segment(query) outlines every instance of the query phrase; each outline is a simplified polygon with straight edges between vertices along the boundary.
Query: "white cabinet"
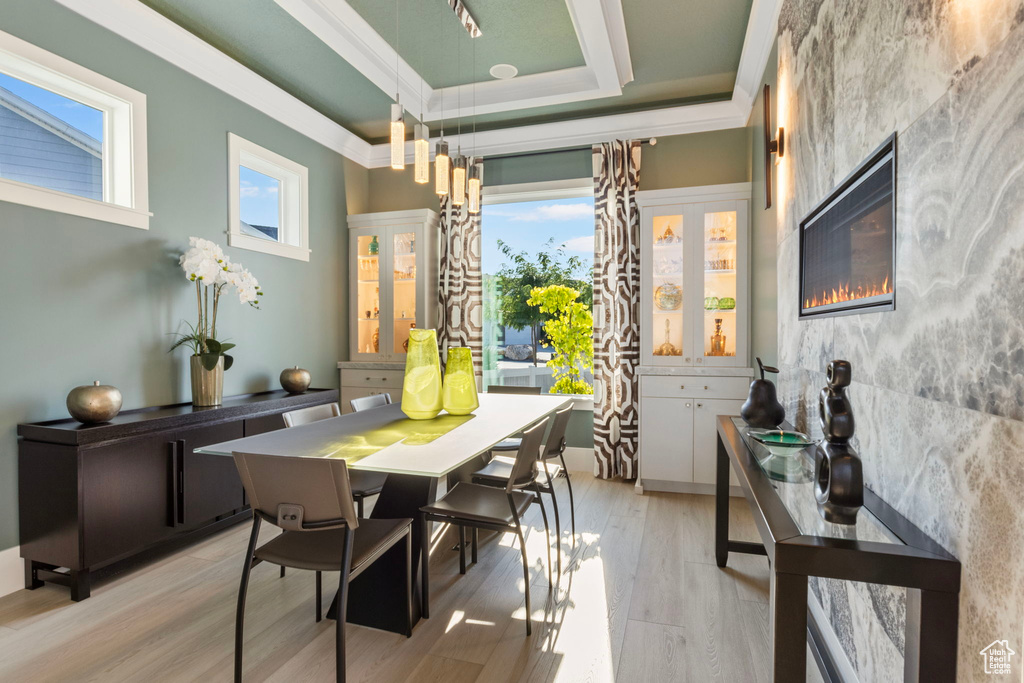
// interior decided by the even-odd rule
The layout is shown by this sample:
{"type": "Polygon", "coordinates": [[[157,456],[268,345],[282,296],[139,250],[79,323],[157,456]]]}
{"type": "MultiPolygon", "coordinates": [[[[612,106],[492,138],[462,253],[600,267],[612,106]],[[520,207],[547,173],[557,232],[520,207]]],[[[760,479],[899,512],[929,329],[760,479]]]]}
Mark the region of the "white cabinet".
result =
{"type": "Polygon", "coordinates": [[[377,363],[349,363],[343,362],[338,364],[340,369],[339,378],[341,408],[343,413],[351,412],[350,401],[354,398],[389,393],[393,401],[400,401],[404,376],[404,366],[399,364],[377,363]]]}
{"type": "Polygon", "coordinates": [[[748,282],[749,184],[734,185],[638,192],[638,202],[641,212],[641,364],[647,366],[678,367],[749,367],[749,286],[748,282]]]}
{"type": "Polygon", "coordinates": [[[644,402],[640,415],[640,428],[643,435],[641,473],[644,480],[685,482],[692,480],[694,465],[694,444],[692,439],[685,436],[686,432],[692,431],[694,400],[678,398],[659,398],[644,402]],[[671,430],[665,425],[672,425],[671,430]]]}
{"type": "Polygon", "coordinates": [[[436,326],[439,249],[438,234],[438,214],[428,209],[355,215],[349,215],[349,356],[352,361],[378,361],[404,363],[409,331],[412,327],[431,328],[436,326]]]}

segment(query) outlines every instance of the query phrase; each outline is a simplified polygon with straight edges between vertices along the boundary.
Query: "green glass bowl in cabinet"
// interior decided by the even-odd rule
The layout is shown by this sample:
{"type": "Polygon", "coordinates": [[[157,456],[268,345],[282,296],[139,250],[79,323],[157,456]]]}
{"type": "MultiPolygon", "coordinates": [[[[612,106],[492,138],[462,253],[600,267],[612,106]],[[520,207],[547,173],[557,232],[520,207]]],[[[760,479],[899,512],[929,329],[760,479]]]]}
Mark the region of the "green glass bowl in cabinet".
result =
{"type": "Polygon", "coordinates": [[[410,419],[423,420],[435,418],[442,409],[442,384],[438,349],[435,330],[431,329],[411,329],[409,333],[409,343],[403,387],[401,409],[410,419]]]}
{"type": "Polygon", "coordinates": [[[805,434],[799,432],[782,430],[752,431],[748,432],[752,438],[765,446],[773,456],[788,456],[796,453],[814,444],[812,440],[805,434]]]}
{"type": "Polygon", "coordinates": [[[460,416],[468,415],[479,407],[479,402],[471,352],[469,347],[448,347],[446,369],[443,388],[443,409],[451,415],[460,416]]]}
{"type": "Polygon", "coordinates": [[[719,299],[718,306],[719,310],[734,310],[736,306],[736,300],[732,297],[723,297],[719,299]]]}
{"type": "Polygon", "coordinates": [[[704,300],[704,306],[705,310],[714,310],[718,309],[720,302],[717,297],[706,297],[704,300]]]}

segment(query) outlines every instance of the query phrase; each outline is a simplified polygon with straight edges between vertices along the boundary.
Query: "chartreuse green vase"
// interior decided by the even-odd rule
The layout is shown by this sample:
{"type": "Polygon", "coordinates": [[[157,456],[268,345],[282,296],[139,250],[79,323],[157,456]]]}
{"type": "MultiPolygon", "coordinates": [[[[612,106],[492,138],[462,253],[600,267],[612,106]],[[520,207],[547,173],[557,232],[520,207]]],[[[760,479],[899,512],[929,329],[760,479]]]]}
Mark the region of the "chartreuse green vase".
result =
{"type": "Polygon", "coordinates": [[[410,419],[423,420],[432,419],[438,415],[442,409],[442,384],[439,355],[435,331],[431,329],[412,329],[410,332],[401,405],[402,410],[410,419]]]}
{"type": "Polygon", "coordinates": [[[479,403],[471,350],[466,347],[449,347],[448,351],[443,390],[443,407],[450,415],[461,416],[468,415],[479,407],[479,403]]]}

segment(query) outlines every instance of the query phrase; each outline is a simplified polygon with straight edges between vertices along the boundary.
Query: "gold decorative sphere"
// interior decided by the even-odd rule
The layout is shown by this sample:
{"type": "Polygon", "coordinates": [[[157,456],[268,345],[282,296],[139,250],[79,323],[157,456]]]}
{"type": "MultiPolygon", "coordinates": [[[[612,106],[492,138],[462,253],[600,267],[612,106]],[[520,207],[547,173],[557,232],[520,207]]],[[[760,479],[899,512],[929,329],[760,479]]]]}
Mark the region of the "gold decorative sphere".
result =
{"type": "Polygon", "coordinates": [[[305,392],[309,387],[311,383],[311,375],[307,370],[296,367],[286,369],[281,372],[280,379],[281,386],[290,393],[296,394],[305,392]]]}
{"type": "Polygon", "coordinates": [[[116,416],[122,407],[122,396],[118,388],[108,385],[101,385],[99,381],[95,381],[92,385],[85,385],[74,388],[67,396],[66,405],[68,410],[72,417],[80,422],[88,424],[107,422],[116,416]]]}

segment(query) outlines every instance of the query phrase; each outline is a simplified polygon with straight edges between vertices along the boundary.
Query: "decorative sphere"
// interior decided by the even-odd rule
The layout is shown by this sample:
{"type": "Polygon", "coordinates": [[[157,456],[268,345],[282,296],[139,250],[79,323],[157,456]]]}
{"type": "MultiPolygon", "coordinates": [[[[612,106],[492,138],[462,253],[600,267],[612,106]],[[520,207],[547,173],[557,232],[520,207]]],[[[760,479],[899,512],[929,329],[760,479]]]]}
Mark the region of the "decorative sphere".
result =
{"type": "Polygon", "coordinates": [[[87,424],[107,422],[116,416],[122,407],[122,396],[118,388],[108,385],[101,385],[99,381],[95,381],[92,385],[85,385],[74,388],[67,396],[66,405],[68,410],[72,417],[80,422],[87,424]]]}
{"type": "Polygon", "coordinates": [[[280,382],[282,387],[290,393],[296,394],[305,392],[309,387],[311,383],[311,375],[307,370],[296,367],[283,370],[280,376],[280,382]]]}

